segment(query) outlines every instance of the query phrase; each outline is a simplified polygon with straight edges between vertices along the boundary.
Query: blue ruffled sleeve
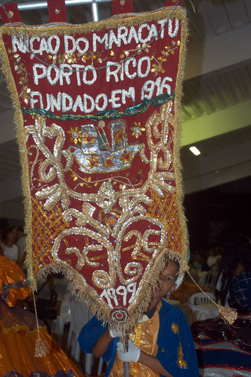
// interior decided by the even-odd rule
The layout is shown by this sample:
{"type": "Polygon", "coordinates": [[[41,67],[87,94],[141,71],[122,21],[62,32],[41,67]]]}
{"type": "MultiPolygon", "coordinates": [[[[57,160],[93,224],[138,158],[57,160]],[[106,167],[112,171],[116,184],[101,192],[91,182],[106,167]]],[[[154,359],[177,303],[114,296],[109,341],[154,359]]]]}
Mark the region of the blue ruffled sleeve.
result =
{"type": "MultiPolygon", "coordinates": [[[[94,316],[82,329],[79,335],[78,340],[81,349],[86,353],[92,353],[93,348],[95,344],[100,337],[104,333],[107,331],[108,327],[106,326],[102,326],[102,321],[100,321],[94,316]]],[[[108,349],[102,357],[105,362],[109,361],[111,357],[113,348],[113,342],[112,340],[108,349]]]]}

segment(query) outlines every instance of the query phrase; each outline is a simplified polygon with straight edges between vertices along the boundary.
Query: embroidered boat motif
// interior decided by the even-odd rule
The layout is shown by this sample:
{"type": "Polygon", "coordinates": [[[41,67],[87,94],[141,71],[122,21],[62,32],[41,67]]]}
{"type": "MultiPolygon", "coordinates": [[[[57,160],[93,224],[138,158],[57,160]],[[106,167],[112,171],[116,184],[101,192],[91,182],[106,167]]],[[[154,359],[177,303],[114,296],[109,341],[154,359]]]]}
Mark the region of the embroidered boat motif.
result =
{"type": "Polygon", "coordinates": [[[97,128],[96,128],[94,124],[82,125],[81,129],[82,131],[82,142],[81,147],[75,144],[71,149],[74,156],[79,165],[81,171],[89,174],[98,173],[106,173],[117,172],[131,167],[132,161],[143,146],[140,144],[129,144],[128,142],[126,121],[122,120],[112,121],[108,126],[109,131],[110,130],[111,140],[110,144],[104,130],[104,125],[100,121],[97,128]]]}

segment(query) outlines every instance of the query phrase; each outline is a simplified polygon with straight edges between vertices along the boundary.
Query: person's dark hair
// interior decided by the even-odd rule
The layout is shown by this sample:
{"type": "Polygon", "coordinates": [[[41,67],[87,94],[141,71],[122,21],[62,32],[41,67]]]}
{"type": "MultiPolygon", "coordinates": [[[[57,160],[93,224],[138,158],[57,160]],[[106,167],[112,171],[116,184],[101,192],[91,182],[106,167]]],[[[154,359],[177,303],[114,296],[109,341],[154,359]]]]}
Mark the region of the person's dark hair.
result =
{"type": "Polygon", "coordinates": [[[225,305],[226,298],[228,291],[230,295],[231,301],[235,301],[235,295],[233,289],[232,283],[234,278],[234,273],[239,262],[246,271],[251,271],[251,240],[245,235],[237,234],[230,237],[227,241],[225,245],[224,252],[221,260],[221,264],[219,269],[220,285],[216,291],[216,299],[220,299],[221,304],[225,305]]]}
{"type": "Polygon", "coordinates": [[[2,231],[2,240],[6,240],[7,238],[8,233],[9,233],[14,229],[17,227],[12,225],[8,225],[4,227],[2,231]]]}
{"type": "Polygon", "coordinates": [[[173,262],[177,267],[177,275],[175,279],[175,281],[177,280],[179,271],[180,269],[180,264],[177,260],[173,259],[170,259],[167,255],[166,258],[166,267],[167,267],[169,262],[173,262]]]}

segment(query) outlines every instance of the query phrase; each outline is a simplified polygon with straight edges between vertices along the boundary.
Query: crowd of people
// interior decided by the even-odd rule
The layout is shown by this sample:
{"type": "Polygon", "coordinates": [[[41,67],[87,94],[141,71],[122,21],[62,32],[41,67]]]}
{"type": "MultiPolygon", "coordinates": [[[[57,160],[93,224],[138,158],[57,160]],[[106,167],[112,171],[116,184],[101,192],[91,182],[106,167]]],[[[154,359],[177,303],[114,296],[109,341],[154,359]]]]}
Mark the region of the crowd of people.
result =
{"type": "MultiPolygon", "coordinates": [[[[120,332],[103,325],[95,315],[83,328],[79,336],[79,343],[84,353],[93,353],[96,358],[102,357],[107,364],[105,375],[112,377],[122,377],[127,364],[130,376],[167,377],[210,377],[237,376],[240,370],[244,377],[251,377],[251,240],[245,235],[235,235],[230,238],[222,248],[211,248],[208,254],[193,254],[190,261],[190,275],[186,276],[182,282],[177,280],[178,272],[180,267],[178,261],[168,259],[158,286],[153,291],[152,300],[142,319],[130,334],[127,352],[124,348],[120,332]],[[194,323],[190,327],[181,309],[168,303],[166,299],[167,295],[180,302],[184,302],[201,288],[207,292],[214,292],[218,304],[235,308],[238,313],[238,318],[231,326],[218,317],[194,323]],[[218,277],[214,280],[205,279],[210,274],[218,277]]],[[[40,358],[34,358],[35,345],[38,333],[35,316],[32,310],[24,309],[23,301],[32,303],[32,293],[26,278],[25,253],[25,236],[22,227],[8,226],[2,228],[0,250],[0,323],[1,327],[0,340],[0,375],[6,377],[18,372],[18,377],[49,376],[83,377],[83,373],[78,368],[66,355],[50,334],[50,322],[40,316],[39,328],[41,337],[49,347],[49,354],[40,358]]],[[[44,302],[53,291],[58,295],[68,288],[63,276],[53,276],[41,283],[41,308],[45,309],[44,302]]]]}

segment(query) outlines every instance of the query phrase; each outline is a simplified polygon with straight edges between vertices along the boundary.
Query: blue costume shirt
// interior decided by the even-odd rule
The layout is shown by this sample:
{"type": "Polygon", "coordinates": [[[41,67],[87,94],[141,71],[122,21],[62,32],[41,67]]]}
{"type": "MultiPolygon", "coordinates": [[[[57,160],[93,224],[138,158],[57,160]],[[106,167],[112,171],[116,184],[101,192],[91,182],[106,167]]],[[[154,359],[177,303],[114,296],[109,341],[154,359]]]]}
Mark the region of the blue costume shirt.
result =
{"type": "MultiPolygon", "coordinates": [[[[158,352],[156,356],[164,368],[174,377],[199,377],[199,372],[198,365],[193,341],[189,325],[181,309],[170,304],[162,300],[162,305],[159,314],[160,325],[157,342],[158,348],[158,352]],[[180,348],[180,344],[183,352],[183,359],[187,362],[187,367],[183,368],[178,365],[178,351],[180,348]],[[172,329],[173,325],[177,325],[178,332],[174,332],[172,329]]],[[[83,328],[79,336],[79,344],[82,350],[87,353],[92,353],[93,347],[102,334],[107,331],[108,327],[103,327],[101,322],[94,316],[83,328]]],[[[106,377],[108,377],[113,365],[116,354],[116,345],[119,339],[117,338],[112,340],[108,349],[102,357],[105,362],[110,361],[106,373],[106,377]]]]}

